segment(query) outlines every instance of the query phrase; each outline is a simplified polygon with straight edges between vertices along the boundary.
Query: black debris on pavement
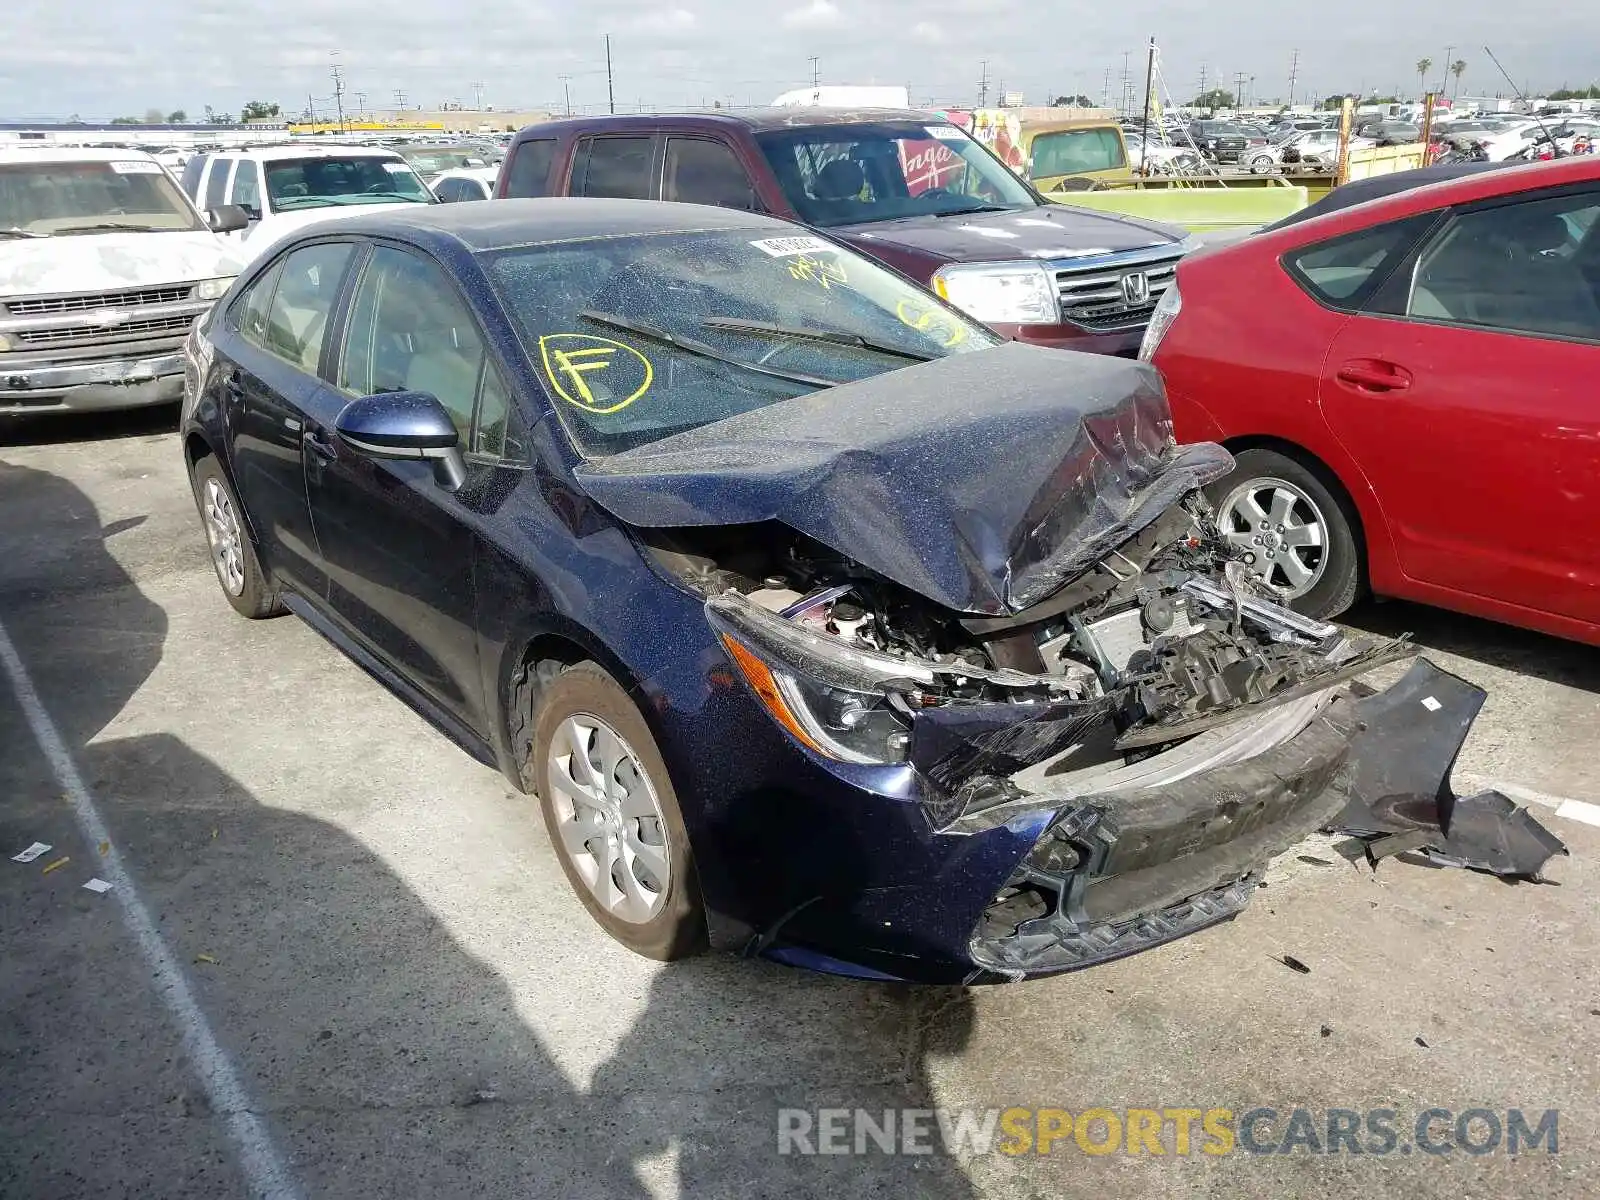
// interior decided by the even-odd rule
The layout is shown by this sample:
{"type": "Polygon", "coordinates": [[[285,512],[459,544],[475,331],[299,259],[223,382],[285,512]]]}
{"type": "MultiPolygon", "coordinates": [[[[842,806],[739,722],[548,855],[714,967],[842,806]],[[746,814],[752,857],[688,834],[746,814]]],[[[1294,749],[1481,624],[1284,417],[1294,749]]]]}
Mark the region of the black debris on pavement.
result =
{"type": "Polygon", "coordinates": [[[1414,1039],[1415,1044],[1422,1048],[1429,1048],[1429,1045],[1422,1036],[1418,1035],[1414,1039]]]}
{"type": "Polygon", "coordinates": [[[1276,960],[1300,974],[1311,974],[1311,968],[1299,960],[1289,955],[1284,955],[1276,960]]]}

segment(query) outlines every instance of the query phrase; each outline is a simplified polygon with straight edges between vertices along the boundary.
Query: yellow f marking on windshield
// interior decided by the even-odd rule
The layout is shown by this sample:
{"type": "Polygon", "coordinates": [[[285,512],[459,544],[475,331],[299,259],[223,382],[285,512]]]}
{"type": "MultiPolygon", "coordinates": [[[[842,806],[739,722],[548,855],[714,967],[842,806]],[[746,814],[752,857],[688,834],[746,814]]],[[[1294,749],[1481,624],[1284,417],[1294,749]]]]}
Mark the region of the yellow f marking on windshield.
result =
{"type": "Polygon", "coordinates": [[[552,388],[562,399],[590,413],[603,414],[616,412],[626,407],[648,391],[653,381],[653,368],[649,360],[635,348],[611,339],[575,333],[560,333],[541,336],[539,342],[541,360],[552,388]]]}

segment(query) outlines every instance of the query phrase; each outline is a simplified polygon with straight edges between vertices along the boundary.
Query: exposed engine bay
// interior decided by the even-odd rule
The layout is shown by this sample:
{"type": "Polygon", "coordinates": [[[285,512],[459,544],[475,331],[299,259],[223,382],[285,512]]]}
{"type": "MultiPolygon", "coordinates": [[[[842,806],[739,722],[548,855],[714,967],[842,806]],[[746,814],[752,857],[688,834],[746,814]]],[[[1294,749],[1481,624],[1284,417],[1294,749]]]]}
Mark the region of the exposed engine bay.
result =
{"type": "Polygon", "coordinates": [[[936,707],[983,714],[984,749],[998,748],[994,732],[1009,724],[1049,719],[1050,733],[1007,757],[975,754],[955,742],[914,764],[947,792],[978,775],[1008,774],[1090,738],[1091,727],[1101,727],[1100,758],[1131,761],[1265,705],[1295,699],[1412,652],[1404,641],[1367,638],[1294,613],[1279,604],[1217,530],[1205,497],[1195,491],[1045,600],[1007,617],[978,617],[952,612],[780,525],[646,532],[655,559],[710,598],[707,613],[724,618],[739,638],[760,627],[809,660],[806,647],[844,651],[838,684],[854,694],[833,705],[812,690],[793,705],[818,720],[817,736],[835,738],[867,762],[904,758],[916,715],[936,707]]]}

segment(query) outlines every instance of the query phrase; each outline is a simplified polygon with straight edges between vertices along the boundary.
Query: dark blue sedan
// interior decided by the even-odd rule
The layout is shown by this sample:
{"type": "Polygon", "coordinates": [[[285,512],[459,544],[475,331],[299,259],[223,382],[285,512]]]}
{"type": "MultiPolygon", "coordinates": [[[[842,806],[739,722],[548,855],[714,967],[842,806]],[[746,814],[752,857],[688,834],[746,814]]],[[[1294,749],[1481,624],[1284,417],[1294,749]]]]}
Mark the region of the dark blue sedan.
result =
{"type": "Polygon", "coordinates": [[[1352,692],[1348,680],[1411,649],[1295,615],[1259,589],[1242,553],[1220,537],[1199,489],[1231,464],[1215,445],[1175,447],[1159,378],[1142,364],[1008,343],[885,267],[793,225],[733,210],[627,201],[537,200],[444,206],[343,220],[304,230],[246,272],[190,340],[181,438],[217,574],[230,605],[252,619],[292,610],[483,762],[535,795],[573,890],[607,933],[641,953],[671,960],[709,944],[829,971],[924,981],[1001,980],[1068,970],[1143,949],[1232,916],[1249,900],[1263,863],[1342,810],[1361,771],[1382,768],[1385,789],[1433,796],[1482,695],[1421,662],[1389,693],[1352,692]],[[1399,730],[1409,737],[1399,766],[1371,741],[1399,730]]]}

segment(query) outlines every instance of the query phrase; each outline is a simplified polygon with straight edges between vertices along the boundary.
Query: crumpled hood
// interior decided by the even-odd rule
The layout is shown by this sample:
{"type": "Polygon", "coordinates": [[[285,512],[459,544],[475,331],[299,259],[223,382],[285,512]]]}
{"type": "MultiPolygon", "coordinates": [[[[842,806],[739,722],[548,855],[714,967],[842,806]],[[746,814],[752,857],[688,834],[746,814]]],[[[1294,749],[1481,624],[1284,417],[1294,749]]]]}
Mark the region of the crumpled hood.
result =
{"type": "Polygon", "coordinates": [[[1233,460],[1215,444],[1174,447],[1165,395],[1155,370],[1127,360],[1009,343],[995,348],[952,356],[806,395],[577,467],[576,482],[620,521],[639,527],[682,527],[779,521],[949,609],[993,616],[1023,610],[1073,578],[1192,489],[1227,472],[1233,460]]]}
{"type": "Polygon", "coordinates": [[[1105,254],[1168,244],[1176,245],[1184,235],[1182,230],[1146,221],[1053,204],[1025,210],[987,212],[939,217],[931,215],[863,224],[829,227],[826,234],[847,242],[870,255],[887,246],[936,256],[954,262],[991,261],[1021,258],[1060,259],[1105,254]]]}
{"type": "Polygon", "coordinates": [[[109,291],[236,275],[241,268],[240,256],[209,230],[60,235],[47,238],[11,239],[0,242],[0,297],[77,292],[109,291]]]}

